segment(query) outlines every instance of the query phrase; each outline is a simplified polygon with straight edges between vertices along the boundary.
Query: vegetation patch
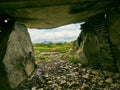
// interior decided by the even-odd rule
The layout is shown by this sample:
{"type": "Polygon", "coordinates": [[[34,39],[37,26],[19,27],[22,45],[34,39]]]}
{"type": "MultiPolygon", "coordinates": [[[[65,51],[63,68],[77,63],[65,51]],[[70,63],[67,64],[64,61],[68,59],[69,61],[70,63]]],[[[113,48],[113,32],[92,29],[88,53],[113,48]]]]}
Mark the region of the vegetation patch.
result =
{"type": "Polygon", "coordinates": [[[71,50],[73,46],[73,42],[58,43],[54,43],[50,42],[46,44],[42,43],[38,43],[34,44],[35,55],[36,59],[37,62],[41,60],[48,61],[50,61],[56,59],[58,57],[62,57],[67,59],[74,63],[78,63],[77,59],[72,55],[71,54],[71,50]]]}

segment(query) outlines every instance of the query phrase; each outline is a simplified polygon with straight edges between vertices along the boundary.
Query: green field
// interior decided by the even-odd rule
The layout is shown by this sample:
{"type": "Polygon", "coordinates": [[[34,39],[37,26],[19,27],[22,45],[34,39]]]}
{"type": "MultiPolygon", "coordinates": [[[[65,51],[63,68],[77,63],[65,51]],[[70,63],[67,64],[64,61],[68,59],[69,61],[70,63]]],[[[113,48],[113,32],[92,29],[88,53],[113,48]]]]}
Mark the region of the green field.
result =
{"type": "Polygon", "coordinates": [[[51,42],[47,44],[42,43],[36,44],[34,44],[34,47],[35,53],[40,52],[54,52],[67,53],[72,46],[72,42],[66,43],[53,43],[51,42]]]}
{"type": "Polygon", "coordinates": [[[41,43],[34,44],[34,48],[35,52],[34,50],[35,54],[36,60],[40,60],[49,61],[53,60],[58,57],[62,57],[68,59],[72,61],[76,60],[75,59],[70,53],[71,50],[73,46],[73,42],[58,43],[53,43],[51,42],[47,44],[41,43]]]}

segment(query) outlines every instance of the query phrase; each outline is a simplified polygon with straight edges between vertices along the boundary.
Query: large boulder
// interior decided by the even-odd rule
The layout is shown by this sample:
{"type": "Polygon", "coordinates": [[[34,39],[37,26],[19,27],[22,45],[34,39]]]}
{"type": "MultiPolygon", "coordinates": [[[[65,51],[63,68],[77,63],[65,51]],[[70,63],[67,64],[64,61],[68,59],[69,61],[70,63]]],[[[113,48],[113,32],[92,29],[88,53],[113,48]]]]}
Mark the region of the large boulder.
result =
{"type": "MultiPolygon", "coordinates": [[[[0,90],[7,90],[14,89],[24,80],[31,75],[31,74],[34,70],[34,64],[35,66],[34,59],[33,49],[32,45],[29,34],[28,35],[27,28],[25,26],[16,22],[15,24],[11,25],[10,26],[14,26],[9,30],[4,33],[8,33],[8,31],[10,31],[9,34],[6,35],[0,43],[1,49],[3,45],[4,46],[2,50],[1,52],[0,50],[0,53],[3,52],[5,53],[2,53],[2,58],[0,58],[0,63],[2,66],[0,67],[2,71],[0,71],[0,73],[4,73],[2,74],[0,74],[1,78],[0,76],[0,90]],[[8,39],[5,39],[6,38],[8,39]]],[[[6,29],[5,27],[1,29],[6,29]]],[[[5,26],[8,27],[9,27],[9,26],[5,26]]]]}
{"type": "Polygon", "coordinates": [[[73,46],[78,48],[73,48],[77,50],[73,50],[75,55],[78,60],[79,58],[80,63],[81,63],[88,66],[92,68],[98,69],[111,71],[114,72],[120,72],[120,43],[119,38],[120,34],[119,31],[120,25],[119,27],[120,20],[119,18],[120,14],[117,12],[120,12],[120,10],[118,8],[114,8],[105,14],[106,13],[102,13],[98,15],[92,17],[87,20],[82,26],[82,31],[76,42],[75,46],[73,46]]]}
{"type": "Polygon", "coordinates": [[[71,54],[75,57],[77,62],[82,64],[87,65],[88,64],[88,60],[85,54],[84,49],[84,45],[87,37],[86,36],[84,32],[82,30],[77,40],[73,42],[73,46],[71,52],[71,54]]]}

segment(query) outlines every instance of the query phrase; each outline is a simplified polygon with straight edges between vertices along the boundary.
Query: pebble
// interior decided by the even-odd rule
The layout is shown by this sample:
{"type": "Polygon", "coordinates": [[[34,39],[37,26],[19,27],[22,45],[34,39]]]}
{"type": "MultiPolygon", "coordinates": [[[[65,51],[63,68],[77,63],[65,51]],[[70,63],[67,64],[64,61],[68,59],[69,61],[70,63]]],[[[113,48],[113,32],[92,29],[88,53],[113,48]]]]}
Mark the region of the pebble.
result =
{"type": "Polygon", "coordinates": [[[81,70],[84,72],[87,70],[84,68],[81,70]]]}
{"type": "Polygon", "coordinates": [[[36,89],[39,90],[45,90],[42,88],[38,88],[40,89],[36,89]]]}
{"type": "Polygon", "coordinates": [[[86,84],[84,82],[81,88],[81,90],[89,90],[89,86],[86,84]]]}
{"type": "Polygon", "coordinates": [[[103,81],[101,79],[98,83],[98,85],[103,85],[103,81]]]}
{"type": "Polygon", "coordinates": [[[34,83],[38,83],[34,85],[39,85],[39,87],[37,86],[30,86],[33,87],[29,90],[120,90],[120,76],[119,76],[120,74],[116,73],[108,72],[104,71],[104,73],[101,72],[101,70],[94,70],[87,68],[83,68],[81,65],[79,68],[79,65],[75,65],[66,60],[65,61],[58,59],[57,59],[53,61],[55,62],[50,63],[51,61],[50,62],[41,64],[41,67],[27,80],[29,81],[26,81],[22,83],[21,84],[22,89],[16,89],[19,90],[26,90],[26,86],[28,89],[29,87],[32,83],[27,83],[33,80],[32,78],[33,78],[32,76],[38,76],[40,79],[35,79],[34,83]],[[37,81],[39,80],[39,82],[37,81]]]}
{"type": "Polygon", "coordinates": [[[114,82],[113,81],[111,78],[107,78],[105,81],[105,82],[110,83],[114,82]]]}
{"type": "Polygon", "coordinates": [[[89,74],[86,74],[81,77],[88,79],[89,78],[89,74]]]}
{"type": "Polygon", "coordinates": [[[95,70],[93,71],[92,72],[92,73],[98,75],[96,74],[100,74],[95,70]]]}
{"type": "Polygon", "coordinates": [[[66,82],[67,81],[63,80],[59,83],[61,84],[65,84],[66,82]]]}
{"type": "Polygon", "coordinates": [[[52,84],[52,81],[49,81],[46,83],[51,84],[52,84]]]}
{"type": "Polygon", "coordinates": [[[33,87],[32,90],[36,90],[36,87],[33,87]]]}

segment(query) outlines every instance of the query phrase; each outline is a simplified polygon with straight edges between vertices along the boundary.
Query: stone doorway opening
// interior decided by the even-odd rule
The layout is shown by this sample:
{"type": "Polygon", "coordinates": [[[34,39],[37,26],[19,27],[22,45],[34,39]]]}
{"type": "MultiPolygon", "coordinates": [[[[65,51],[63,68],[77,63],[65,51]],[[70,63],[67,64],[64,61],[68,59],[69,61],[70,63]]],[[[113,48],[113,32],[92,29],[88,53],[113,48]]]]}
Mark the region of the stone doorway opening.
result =
{"type": "Polygon", "coordinates": [[[37,29],[31,28],[33,29],[28,29],[28,31],[29,33],[33,44],[35,56],[36,57],[36,61],[35,61],[38,67],[41,62],[41,60],[46,61],[51,61],[62,56],[61,55],[65,56],[64,57],[69,55],[70,54],[70,50],[71,50],[73,46],[73,42],[77,39],[81,31],[80,28],[81,23],[75,23],[77,24],[72,24],[61,26],[56,28],[48,29],[37,29]]]}
{"type": "Polygon", "coordinates": [[[76,40],[79,35],[80,31],[81,31],[80,28],[80,23],[75,23],[77,24],[70,24],[54,28],[48,29],[36,29],[34,28],[28,29],[28,31],[31,37],[32,42],[35,43],[46,43],[51,42],[55,43],[64,42],[68,42],[76,40]]]}

